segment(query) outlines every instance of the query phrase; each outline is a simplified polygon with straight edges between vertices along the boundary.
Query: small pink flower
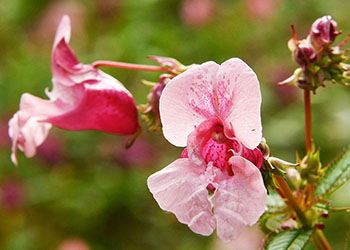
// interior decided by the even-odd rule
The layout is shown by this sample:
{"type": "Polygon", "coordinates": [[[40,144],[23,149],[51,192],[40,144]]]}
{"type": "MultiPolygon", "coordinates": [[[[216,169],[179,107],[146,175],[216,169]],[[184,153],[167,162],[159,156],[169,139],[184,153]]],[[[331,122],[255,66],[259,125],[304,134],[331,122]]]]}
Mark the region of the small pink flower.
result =
{"type": "Polygon", "coordinates": [[[222,240],[227,241],[237,238],[245,226],[255,224],[265,209],[266,191],[259,169],[262,164],[263,157],[261,152],[256,148],[262,138],[262,130],[260,116],[261,95],[257,78],[254,72],[240,59],[235,58],[227,61],[220,65],[213,62],[208,62],[190,69],[171,80],[166,86],[160,100],[160,111],[164,135],[173,144],[177,146],[187,146],[180,159],[175,161],[165,168],[149,177],[148,182],[149,189],[162,209],[174,213],[179,221],[188,225],[192,231],[204,235],[210,235],[216,227],[217,233],[222,240]]]}
{"type": "Polygon", "coordinates": [[[20,109],[9,122],[9,134],[12,140],[12,153],[11,158],[14,163],[17,164],[16,154],[17,148],[23,151],[27,157],[31,157],[35,155],[38,146],[45,140],[52,125],[67,130],[99,130],[105,132],[117,134],[132,134],[136,132],[139,126],[137,118],[137,110],[132,96],[119,81],[90,65],[86,65],[79,62],[68,44],[70,37],[70,20],[68,16],[64,16],[61,21],[58,27],[55,38],[52,53],[52,77],[53,88],[51,92],[45,91],[50,100],[44,100],[27,93],[23,94],[21,98],[20,109]]]}
{"type": "Polygon", "coordinates": [[[210,0],[183,0],[181,5],[180,16],[183,22],[190,27],[191,27],[195,28],[204,26],[210,22],[213,18],[215,13],[215,5],[214,1],[210,0]]]}

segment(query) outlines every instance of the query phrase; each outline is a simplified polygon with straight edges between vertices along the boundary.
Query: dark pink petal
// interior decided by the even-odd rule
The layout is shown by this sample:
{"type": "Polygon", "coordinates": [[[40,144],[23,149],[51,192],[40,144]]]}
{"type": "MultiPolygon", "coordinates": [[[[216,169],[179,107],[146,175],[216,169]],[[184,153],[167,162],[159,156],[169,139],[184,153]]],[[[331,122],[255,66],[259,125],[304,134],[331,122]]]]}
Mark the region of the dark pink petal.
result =
{"type": "Polygon", "coordinates": [[[217,222],[217,232],[219,237],[226,242],[237,238],[240,233],[246,225],[252,225],[256,223],[264,211],[267,192],[263,182],[261,174],[256,166],[255,166],[249,161],[239,156],[235,156],[230,158],[229,162],[232,168],[234,175],[226,178],[222,178],[218,183],[217,189],[211,200],[214,207],[214,212],[217,222]]]}
{"type": "Polygon", "coordinates": [[[181,154],[180,158],[188,158],[188,152],[187,148],[184,148],[184,149],[181,154]]]}
{"type": "Polygon", "coordinates": [[[164,135],[168,141],[177,146],[186,146],[187,136],[194,130],[194,126],[199,124],[209,118],[215,117],[214,102],[213,89],[213,85],[216,80],[215,76],[219,66],[214,62],[207,62],[188,70],[172,79],[166,86],[164,89],[160,99],[160,112],[164,135]]]}
{"type": "Polygon", "coordinates": [[[83,95],[81,99],[73,109],[59,115],[53,115],[47,118],[45,121],[50,123],[57,127],[68,130],[97,130],[110,133],[121,134],[134,134],[138,128],[137,116],[137,112],[134,100],[124,89],[120,83],[115,79],[105,74],[100,73],[100,75],[104,77],[98,84],[83,84],[84,88],[83,95]]]}
{"type": "Polygon", "coordinates": [[[253,163],[256,167],[260,169],[263,163],[263,159],[264,160],[262,152],[257,148],[256,148],[253,150],[247,149],[249,148],[244,148],[241,156],[246,159],[253,163]]]}
{"type": "Polygon", "coordinates": [[[226,61],[219,68],[217,76],[217,83],[216,87],[217,91],[217,107],[219,116],[225,121],[224,127],[226,135],[229,137],[235,136],[248,148],[253,149],[260,143],[262,136],[262,130],[260,114],[261,96],[259,82],[253,70],[244,62],[238,58],[233,58],[226,61]]]}
{"type": "Polygon", "coordinates": [[[206,235],[210,235],[215,228],[215,218],[212,212],[210,203],[208,199],[208,192],[206,188],[207,184],[204,175],[205,169],[192,164],[188,159],[183,158],[175,161],[163,169],[150,176],[148,179],[148,186],[155,199],[158,203],[160,207],[164,210],[174,213],[179,221],[180,222],[188,225],[192,231],[199,234],[206,235]]]}
{"type": "Polygon", "coordinates": [[[214,118],[215,119],[210,119],[203,122],[197,127],[194,130],[188,137],[187,144],[187,148],[188,156],[191,161],[192,162],[199,166],[204,165],[206,164],[202,154],[203,148],[210,138],[211,137],[211,133],[210,132],[214,125],[218,123],[218,120],[214,118]]]}

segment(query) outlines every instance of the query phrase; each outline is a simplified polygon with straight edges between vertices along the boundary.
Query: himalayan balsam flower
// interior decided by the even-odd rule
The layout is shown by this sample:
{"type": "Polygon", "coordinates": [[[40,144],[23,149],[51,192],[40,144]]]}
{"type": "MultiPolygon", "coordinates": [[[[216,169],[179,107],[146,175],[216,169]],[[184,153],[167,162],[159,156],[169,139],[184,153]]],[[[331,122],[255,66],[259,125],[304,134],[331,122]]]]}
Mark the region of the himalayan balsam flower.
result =
{"type": "Polygon", "coordinates": [[[173,144],[177,146],[187,146],[181,157],[163,169],[150,176],[148,180],[148,186],[154,197],[162,209],[174,213],[179,221],[188,225],[193,232],[204,235],[210,235],[216,227],[217,234],[225,242],[236,238],[246,225],[254,225],[265,210],[265,202],[267,193],[259,169],[262,165],[263,157],[261,152],[256,148],[262,138],[262,130],[260,116],[261,95],[257,78],[254,72],[240,59],[235,58],[227,61],[220,65],[213,62],[208,62],[190,69],[171,80],[166,86],[160,100],[160,111],[164,135],[173,144]]]}
{"type": "Polygon", "coordinates": [[[138,130],[137,110],[132,96],[119,81],[90,65],[86,65],[79,62],[68,44],[70,37],[70,20],[68,16],[64,16],[61,21],[58,27],[55,38],[52,53],[52,77],[53,88],[51,92],[45,91],[50,100],[44,100],[27,93],[22,95],[20,103],[20,109],[12,118],[9,122],[9,134],[12,140],[12,153],[11,158],[14,163],[17,164],[16,154],[17,148],[23,151],[27,157],[31,157],[35,155],[38,147],[45,140],[52,125],[67,130],[97,130],[110,133],[119,134],[133,134],[138,130]]]}

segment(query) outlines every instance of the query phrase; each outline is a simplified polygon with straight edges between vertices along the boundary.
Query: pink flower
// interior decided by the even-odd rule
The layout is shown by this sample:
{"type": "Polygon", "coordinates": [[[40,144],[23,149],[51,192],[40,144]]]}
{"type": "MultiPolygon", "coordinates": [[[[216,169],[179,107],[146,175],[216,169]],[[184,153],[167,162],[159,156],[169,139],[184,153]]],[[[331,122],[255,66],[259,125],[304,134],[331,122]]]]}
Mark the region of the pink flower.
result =
{"type": "Polygon", "coordinates": [[[137,118],[137,110],[132,96],[119,81],[90,65],[86,65],[79,62],[68,44],[70,37],[70,20],[68,16],[64,16],[61,21],[58,27],[55,38],[52,53],[52,77],[53,88],[51,92],[45,91],[50,100],[44,100],[27,93],[23,94],[21,98],[20,109],[12,118],[9,122],[9,134],[12,140],[12,153],[11,158],[14,163],[17,164],[16,154],[17,148],[23,151],[27,157],[35,156],[37,147],[45,140],[52,125],[67,130],[99,130],[105,132],[117,134],[132,134],[136,132],[139,126],[137,118]]]}
{"type": "Polygon", "coordinates": [[[182,3],[180,15],[183,22],[187,25],[194,28],[199,27],[205,26],[207,24],[213,19],[215,12],[215,5],[213,1],[211,0],[183,0],[182,3]]]}
{"type": "Polygon", "coordinates": [[[227,61],[220,65],[213,62],[208,62],[190,69],[171,80],[166,86],[160,100],[160,111],[164,135],[173,144],[177,146],[187,146],[181,157],[163,169],[149,177],[148,182],[149,189],[162,209],[174,213],[179,221],[188,225],[192,231],[204,235],[210,235],[216,227],[217,233],[222,240],[227,241],[237,238],[245,226],[255,224],[265,209],[266,191],[259,169],[263,161],[262,153],[256,148],[262,138],[262,130],[260,116],[261,95],[257,78],[254,72],[240,59],[235,58],[227,61]]]}

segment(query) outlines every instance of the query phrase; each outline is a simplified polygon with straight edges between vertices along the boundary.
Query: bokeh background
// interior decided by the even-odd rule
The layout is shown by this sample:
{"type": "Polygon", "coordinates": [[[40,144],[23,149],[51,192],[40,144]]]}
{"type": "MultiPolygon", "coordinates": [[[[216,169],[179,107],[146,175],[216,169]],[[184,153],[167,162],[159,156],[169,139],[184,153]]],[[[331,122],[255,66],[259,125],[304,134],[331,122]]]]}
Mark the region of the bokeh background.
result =
{"type": "MultiPolygon", "coordinates": [[[[288,76],[295,70],[286,43],[291,35],[290,25],[294,24],[300,37],[306,37],[312,22],[317,18],[329,14],[338,22],[338,27],[345,32],[337,39],[338,43],[350,30],[349,2],[341,0],[151,0],[1,0],[0,5],[0,249],[9,250],[55,249],[66,250],[107,249],[239,249],[255,249],[247,244],[262,236],[255,230],[241,242],[222,246],[215,236],[205,237],[192,233],[187,226],[177,222],[174,215],[163,212],[153,199],[146,185],[147,177],[180,156],[181,149],[173,147],[165,140],[160,132],[144,133],[129,150],[124,148],[126,138],[94,131],[71,132],[53,128],[48,138],[40,148],[36,157],[28,160],[19,152],[19,168],[10,163],[10,141],[7,134],[7,121],[17,109],[21,94],[27,92],[45,98],[44,88],[51,86],[50,57],[52,43],[57,24],[63,14],[68,14],[72,21],[72,32],[71,45],[81,61],[87,63],[102,59],[137,63],[154,64],[146,59],[148,55],[171,56],[187,65],[212,60],[220,63],[232,57],[240,57],[255,70],[261,83],[263,102],[262,108],[263,132],[275,156],[295,162],[295,152],[304,153],[303,106],[301,93],[295,87],[279,87],[275,84],[288,76]]],[[[321,147],[321,157],[324,164],[329,163],[350,141],[350,88],[329,85],[312,97],[313,136],[317,145],[321,147]]],[[[325,220],[325,232],[335,249],[348,249],[350,234],[350,213],[338,212],[325,220]]],[[[153,73],[111,69],[104,70],[119,79],[133,94],[137,104],[146,103],[147,87],[141,84],[141,78],[156,82],[158,74],[153,73]]],[[[350,206],[350,186],[346,185],[332,196],[333,204],[337,206],[350,206]]],[[[311,243],[307,248],[314,249],[311,243]]]]}

